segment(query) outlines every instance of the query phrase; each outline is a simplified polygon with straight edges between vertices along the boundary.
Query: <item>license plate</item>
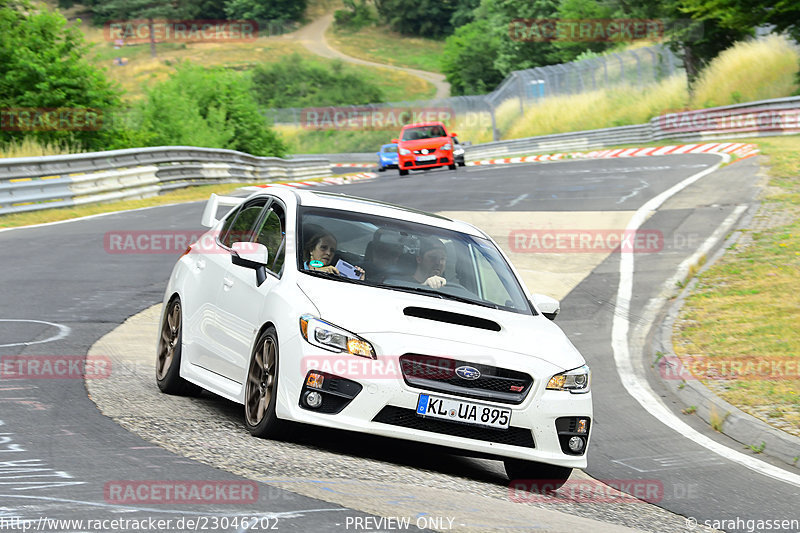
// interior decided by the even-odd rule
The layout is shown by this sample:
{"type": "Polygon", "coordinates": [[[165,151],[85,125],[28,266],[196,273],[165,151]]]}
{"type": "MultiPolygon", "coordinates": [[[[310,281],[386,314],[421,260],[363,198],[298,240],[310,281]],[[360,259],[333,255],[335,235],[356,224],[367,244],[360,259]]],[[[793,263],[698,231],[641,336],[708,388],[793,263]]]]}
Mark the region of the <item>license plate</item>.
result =
{"type": "Polygon", "coordinates": [[[431,161],[435,161],[436,157],[435,155],[424,155],[420,156],[417,156],[416,159],[418,162],[431,161]]]}
{"type": "Polygon", "coordinates": [[[416,411],[417,415],[434,418],[443,419],[466,424],[489,427],[500,429],[508,429],[512,410],[492,406],[447,398],[442,398],[424,394],[420,394],[416,411]]]}

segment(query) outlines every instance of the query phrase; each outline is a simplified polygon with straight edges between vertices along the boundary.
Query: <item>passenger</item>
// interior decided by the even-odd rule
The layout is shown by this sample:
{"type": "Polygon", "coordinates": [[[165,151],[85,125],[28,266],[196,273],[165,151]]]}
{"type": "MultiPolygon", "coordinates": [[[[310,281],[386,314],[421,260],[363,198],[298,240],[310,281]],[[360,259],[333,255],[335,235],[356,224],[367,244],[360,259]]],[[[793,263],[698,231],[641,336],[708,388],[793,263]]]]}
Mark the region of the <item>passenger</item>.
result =
{"type": "Polygon", "coordinates": [[[421,238],[419,252],[416,259],[417,265],[413,278],[416,282],[426,285],[431,288],[436,289],[440,288],[446,284],[446,280],[443,276],[446,264],[446,250],[444,245],[438,238],[432,237],[421,238]]]}
{"type": "MultiPolygon", "coordinates": [[[[303,252],[304,264],[304,269],[318,271],[330,274],[342,275],[338,269],[331,264],[335,255],[337,247],[337,240],[332,233],[315,225],[309,225],[304,229],[304,233],[310,234],[307,237],[303,252]]],[[[364,280],[364,271],[359,267],[354,267],[356,274],[360,275],[360,279],[364,280]]]]}

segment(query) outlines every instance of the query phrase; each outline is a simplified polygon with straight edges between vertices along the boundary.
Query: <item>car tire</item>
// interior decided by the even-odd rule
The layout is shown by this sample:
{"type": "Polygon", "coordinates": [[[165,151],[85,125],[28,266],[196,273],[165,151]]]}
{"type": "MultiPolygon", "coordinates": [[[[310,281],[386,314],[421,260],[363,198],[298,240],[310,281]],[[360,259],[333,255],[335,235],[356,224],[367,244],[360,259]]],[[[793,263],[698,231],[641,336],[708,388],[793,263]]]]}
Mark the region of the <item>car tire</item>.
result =
{"type": "Polygon", "coordinates": [[[404,169],[399,169],[399,174],[400,176],[404,176],[408,175],[408,170],[404,169]]]}
{"type": "Polygon", "coordinates": [[[463,167],[466,166],[465,162],[459,162],[458,165],[459,166],[463,167]]]}
{"type": "Polygon", "coordinates": [[[244,403],[245,413],[245,425],[251,435],[262,438],[275,438],[285,435],[285,422],[277,418],[276,411],[278,384],[279,348],[275,327],[269,327],[258,338],[250,362],[246,379],[244,403]]]}
{"type": "Polygon", "coordinates": [[[387,169],[385,167],[381,166],[379,166],[378,169],[379,172],[383,172],[387,169]]]}
{"type": "Polygon", "coordinates": [[[159,388],[163,393],[175,395],[197,395],[202,389],[198,386],[187,381],[180,376],[180,369],[182,349],[182,308],[180,298],[176,296],[168,302],[166,311],[163,315],[156,357],[156,381],[159,388]]]}
{"type": "Polygon", "coordinates": [[[520,460],[516,459],[504,459],[504,466],[509,480],[513,481],[517,480],[525,482],[525,487],[536,493],[552,492],[564,485],[571,475],[572,468],[553,465],[531,461],[520,460]]]}
{"type": "Polygon", "coordinates": [[[450,170],[455,170],[457,169],[457,165],[455,164],[456,163],[448,165],[448,166],[450,170]]]}

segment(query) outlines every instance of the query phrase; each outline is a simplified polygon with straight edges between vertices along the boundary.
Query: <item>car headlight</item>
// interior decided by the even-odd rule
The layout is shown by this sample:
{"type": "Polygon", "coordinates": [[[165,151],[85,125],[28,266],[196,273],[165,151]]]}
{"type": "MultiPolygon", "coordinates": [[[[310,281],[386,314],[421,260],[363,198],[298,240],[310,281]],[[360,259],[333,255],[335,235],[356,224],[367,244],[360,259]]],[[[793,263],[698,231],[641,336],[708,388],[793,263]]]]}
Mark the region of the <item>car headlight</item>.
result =
{"type": "Polygon", "coordinates": [[[441,146],[441,150],[443,150],[448,151],[452,149],[452,145],[449,143],[447,143],[441,146]]]}
{"type": "Polygon", "coordinates": [[[403,148],[399,148],[398,152],[402,155],[407,155],[411,154],[411,151],[407,149],[403,148]]]}
{"type": "Polygon", "coordinates": [[[576,394],[589,392],[590,388],[590,381],[591,373],[589,367],[585,365],[572,370],[555,375],[548,381],[547,390],[567,390],[576,394]]]}
{"type": "Polygon", "coordinates": [[[377,358],[374,350],[370,343],[354,334],[334,325],[309,315],[302,315],[300,319],[300,327],[301,333],[305,340],[311,344],[331,351],[348,353],[354,355],[373,359],[377,358]]]}
{"type": "Polygon", "coordinates": [[[460,155],[464,154],[464,149],[460,147],[458,147],[453,150],[454,155],[460,155]]]}

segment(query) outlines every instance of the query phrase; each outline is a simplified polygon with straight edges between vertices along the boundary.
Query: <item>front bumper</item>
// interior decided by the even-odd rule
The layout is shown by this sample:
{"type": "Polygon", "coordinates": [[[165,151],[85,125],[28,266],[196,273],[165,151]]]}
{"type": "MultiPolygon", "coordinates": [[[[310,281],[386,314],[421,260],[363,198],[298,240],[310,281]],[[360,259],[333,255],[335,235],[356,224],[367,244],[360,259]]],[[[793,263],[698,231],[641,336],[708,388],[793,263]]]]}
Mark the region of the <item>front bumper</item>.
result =
{"type": "MultiPolygon", "coordinates": [[[[587,464],[586,451],[590,434],[586,434],[587,445],[581,455],[565,453],[557,430],[557,420],[572,417],[592,418],[592,392],[584,394],[544,390],[551,373],[551,369],[536,368],[536,364],[510,366],[519,361],[518,354],[492,355],[499,365],[530,373],[534,380],[532,387],[519,405],[472,399],[462,396],[427,390],[409,385],[398,370],[381,375],[356,375],[344,366],[331,364],[339,355],[322,354],[298,335],[282,344],[280,391],[277,413],[279,417],[310,424],[426,443],[498,458],[516,458],[575,468],[585,468],[587,464]],[[495,429],[417,416],[415,410],[421,393],[471,402],[511,410],[510,425],[508,430],[495,429]],[[352,397],[333,413],[311,409],[303,404],[304,385],[309,371],[316,369],[355,383],[347,389],[352,397]],[[301,357],[286,357],[290,353],[298,353],[301,357]]],[[[470,354],[459,354],[458,359],[469,360],[470,354]]],[[[429,353],[444,353],[432,346],[429,353]]],[[[391,365],[386,361],[381,368],[387,368],[391,365]]]]}

